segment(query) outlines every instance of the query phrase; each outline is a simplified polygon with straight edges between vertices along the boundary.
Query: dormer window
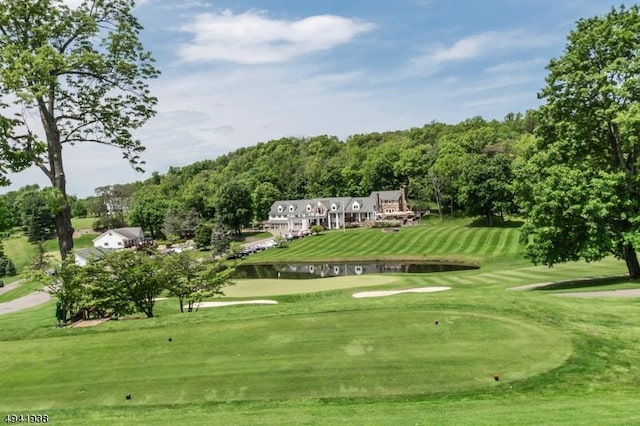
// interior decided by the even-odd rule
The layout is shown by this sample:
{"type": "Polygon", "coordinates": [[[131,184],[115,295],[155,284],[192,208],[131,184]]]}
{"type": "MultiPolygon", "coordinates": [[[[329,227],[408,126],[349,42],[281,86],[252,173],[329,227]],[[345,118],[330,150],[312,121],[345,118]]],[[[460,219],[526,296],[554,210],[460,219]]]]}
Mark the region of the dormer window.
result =
{"type": "Polygon", "coordinates": [[[278,212],[281,213],[283,212],[283,206],[281,205],[279,206],[278,207],[278,212]]]}
{"type": "Polygon", "coordinates": [[[331,211],[336,211],[337,209],[337,208],[336,204],[332,204],[331,207],[331,211]]]}
{"type": "Polygon", "coordinates": [[[353,210],[359,210],[360,206],[359,203],[355,202],[354,202],[352,206],[353,210]]]}
{"type": "Polygon", "coordinates": [[[309,212],[313,209],[312,208],[311,205],[307,205],[306,207],[306,211],[309,212]]]}
{"type": "Polygon", "coordinates": [[[290,207],[289,205],[289,212],[293,212],[295,208],[294,207],[292,204],[290,207]]]}

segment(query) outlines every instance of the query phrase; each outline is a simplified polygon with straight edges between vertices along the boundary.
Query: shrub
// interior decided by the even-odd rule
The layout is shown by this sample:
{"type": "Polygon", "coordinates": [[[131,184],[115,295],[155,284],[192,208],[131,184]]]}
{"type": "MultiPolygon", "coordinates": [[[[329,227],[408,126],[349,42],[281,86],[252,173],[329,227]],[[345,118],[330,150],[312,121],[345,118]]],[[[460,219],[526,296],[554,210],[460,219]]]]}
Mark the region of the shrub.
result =
{"type": "Polygon", "coordinates": [[[310,227],[310,232],[313,234],[317,235],[324,231],[326,229],[321,225],[314,225],[310,227]]]}

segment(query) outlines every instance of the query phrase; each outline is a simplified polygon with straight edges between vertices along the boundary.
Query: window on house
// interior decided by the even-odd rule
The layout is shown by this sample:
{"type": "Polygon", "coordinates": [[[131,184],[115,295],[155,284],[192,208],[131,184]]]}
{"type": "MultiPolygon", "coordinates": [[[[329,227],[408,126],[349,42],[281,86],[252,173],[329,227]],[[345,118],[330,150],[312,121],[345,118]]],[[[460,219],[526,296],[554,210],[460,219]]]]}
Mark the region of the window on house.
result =
{"type": "Polygon", "coordinates": [[[353,210],[359,210],[360,206],[357,202],[355,202],[352,207],[353,207],[353,210]]]}
{"type": "Polygon", "coordinates": [[[294,210],[294,206],[290,206],[289,208],[289,212],[293,212],[294,210]]]}
{"type": "Polygon", "coordinates": [[[278,206],[278,211],[280,214],[283,210],[283,207],[282,206],[278,206]]]}
{"type": "Polygon", "coordinates": [[[331,210],[334,211],[338,210],[337,209],[337,206],[334,204],[331,205],[331,210]]]}
{"type": "Polygon", "coordinates": [[[306,207],[306,211],[309,212],[310,212],[312,208],[311,205],[307,205],[306,207]]]}
{"type": "Polygon", "coordinates": [[[108,247],[109,243],[108,245],[108,242],[104,242],[104,246],[107,247],[108,247]]]}
{"type": "Polygon", "coordinates": [[[117,243],[118,246],[122,246],[124,244],[120,241],[118,242],[117,243]]]}

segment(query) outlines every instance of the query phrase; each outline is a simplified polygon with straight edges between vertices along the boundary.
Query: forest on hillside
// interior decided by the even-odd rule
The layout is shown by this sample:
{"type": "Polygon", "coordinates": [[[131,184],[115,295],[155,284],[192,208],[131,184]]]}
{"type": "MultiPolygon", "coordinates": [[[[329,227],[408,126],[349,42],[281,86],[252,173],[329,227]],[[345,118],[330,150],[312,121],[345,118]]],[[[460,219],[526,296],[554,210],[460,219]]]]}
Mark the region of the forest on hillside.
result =
{"type": "MultiPolygon", "coordinates": [[[[275,200],[338,196],[364,196],[375,190],[397,189],[404,185],[412,208],[417,211],[433,208],[443,215],[461,210],[470,215],[482,215],[490,218],[494,213],[518,211],[513,199],[518,186],[513,179],[519,162],[534,142],[535,110],[524,113],[510,113],[501,121],[474,117],[456,124],[432,122],[422,127],[379,133],[355,134],[342,141],[335,136],[323,135],[305,138],[282,138],[239,149],[214,159],[208,159],[183,167],[171,167],[166,174],[153,173],[147,181],[96,188],[96,195],[85,199],[72,198],[74,216],[96,216],[96,228],[122,225],[141,226],[154,237],[166,237],[168,233],[179,235],[193,235],[198,224],[218,217],[228,228],[256,225],[267,218],[269,208],[275,200]]],[[[33,242],[54,234],[53,214],[49,212],[54,192],[34,186],[29,186],[0,196],[4,227],[23,226],[33,242]]]]}

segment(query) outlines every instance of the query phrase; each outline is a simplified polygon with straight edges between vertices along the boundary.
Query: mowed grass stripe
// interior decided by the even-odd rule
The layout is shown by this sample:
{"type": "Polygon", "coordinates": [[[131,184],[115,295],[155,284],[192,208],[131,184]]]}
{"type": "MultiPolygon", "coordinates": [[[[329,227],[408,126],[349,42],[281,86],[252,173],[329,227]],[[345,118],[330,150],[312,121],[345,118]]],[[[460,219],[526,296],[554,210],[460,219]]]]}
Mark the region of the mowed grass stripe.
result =
{"type": "Polygon", "coordinates": [[[508,249],[510,249],[513,244],[512,237],[519,235],[514,232],[508,232],[511,230],[503,229],[500,233],[498,242],[495,247],[492,253],[496,256],[506,255],[508,253],[508,249]]]}
{"type": "Polygon", "coordinates": [[[490,230],[483,228],[478,231],[471,234],[473,236],[460,251],[464,253],[488,252],[487,247],[491,238],[490,230]]]}
{"type": "Polygon", "coordinates": [[[519,252],[518,237],[519,230],[515,228],[481,228],[467,227],[457,222],[440,226],[409,227],[403,228],[398,232],[384,232],[380,229],[367,229],[340,231],[329,231],[319,236],[311,236],[301,240],[292,242],[288,249],[282,250],[272,249],[252,256],[246,260],[251,263],[287,261],[320,261],[391,257],[397,258],[403,255],[431,257],[465,255],[460,257],[479,255],[491,261],[498,253],[506,252],[515,254],[519,252]]]}
{"type": "Polygon", "coordinates": [[[459,228],[452,231],[450,229],[445,235],[445,230],[440,230],[440,231],[437,237],[438,245],[437,251],[441,253],[450,253],[453,245],[457,243],[463,234],[467,230],[463,228],[459,228]]]}

